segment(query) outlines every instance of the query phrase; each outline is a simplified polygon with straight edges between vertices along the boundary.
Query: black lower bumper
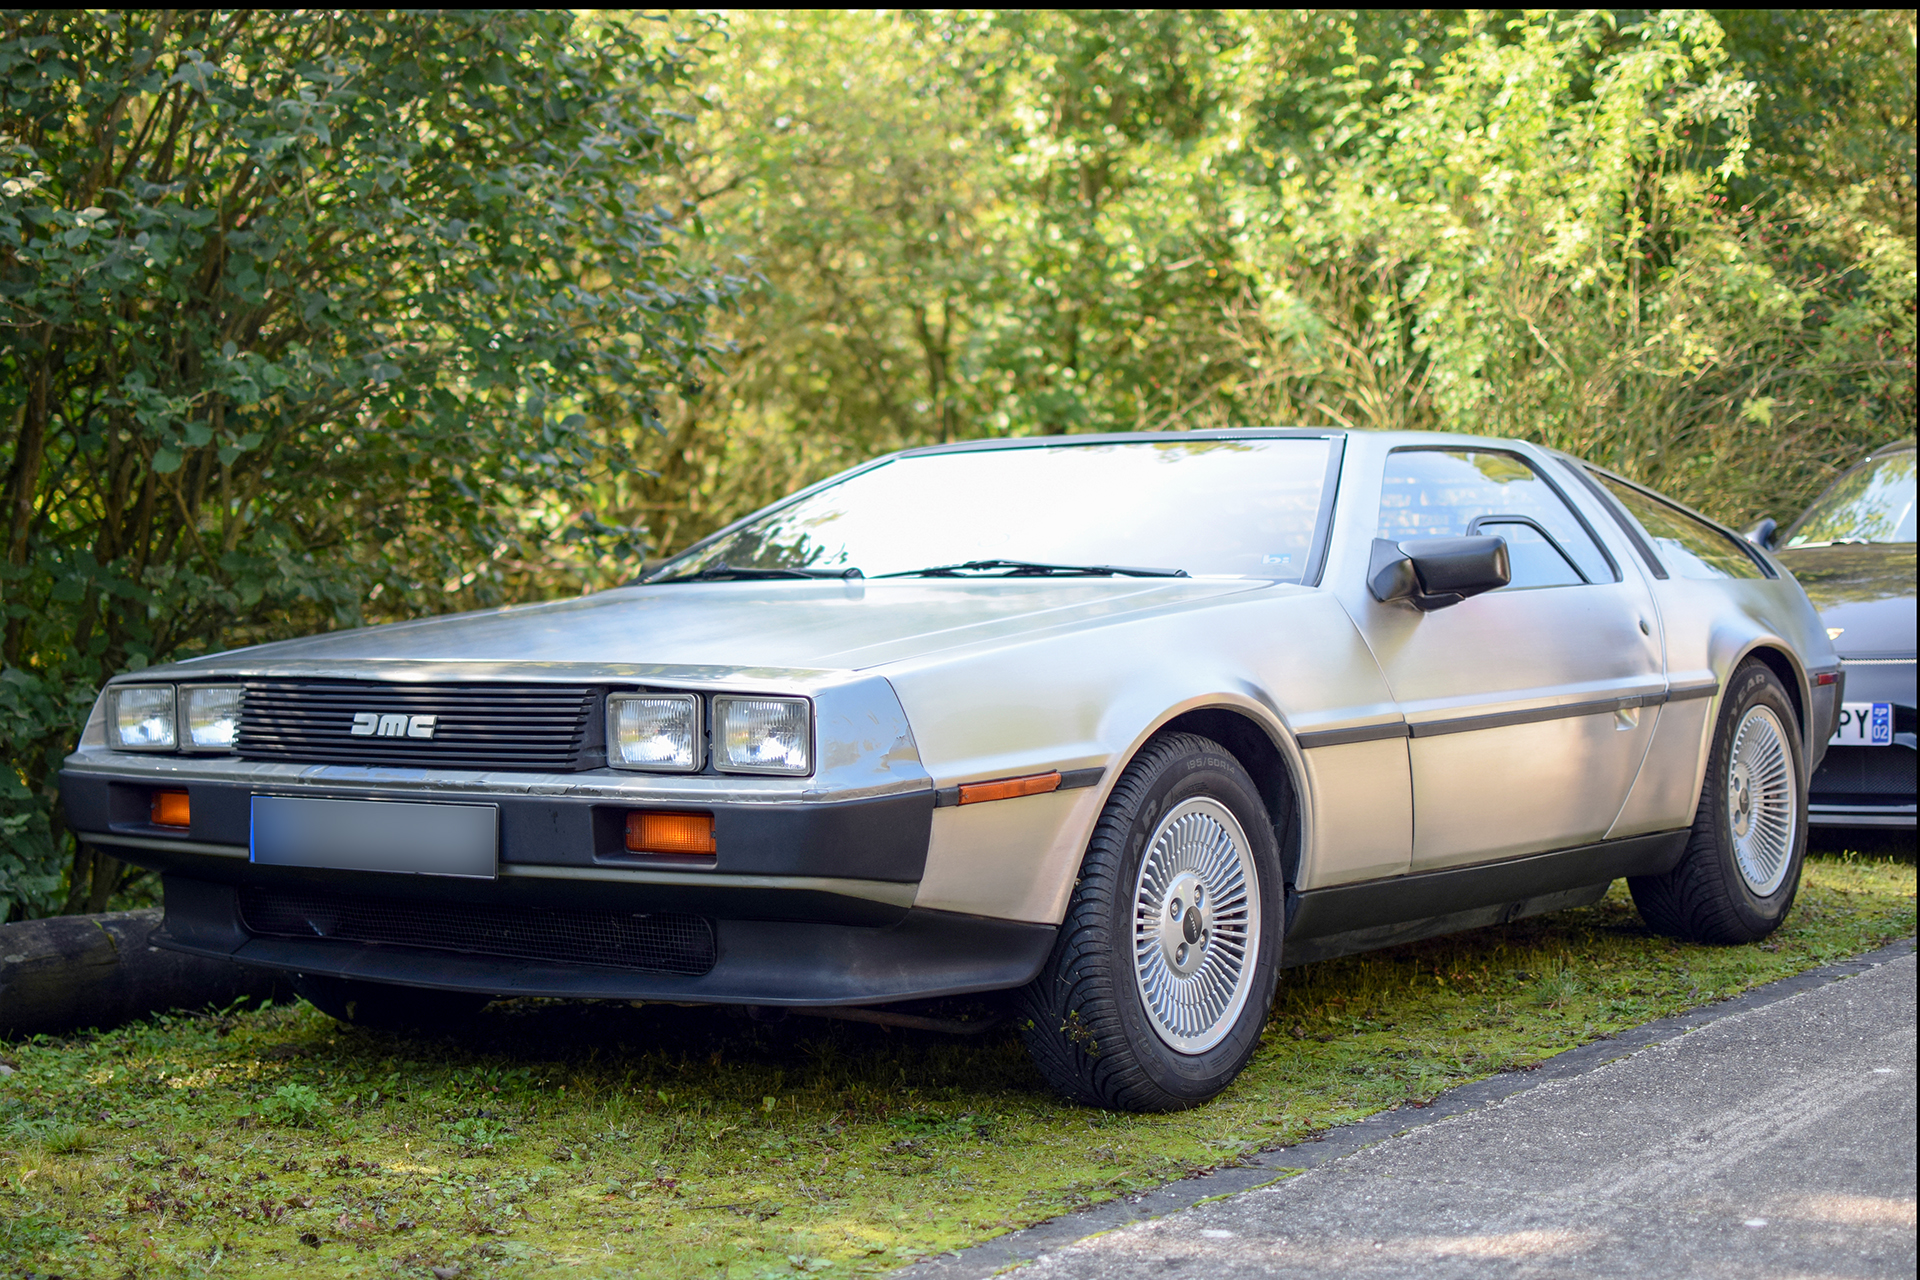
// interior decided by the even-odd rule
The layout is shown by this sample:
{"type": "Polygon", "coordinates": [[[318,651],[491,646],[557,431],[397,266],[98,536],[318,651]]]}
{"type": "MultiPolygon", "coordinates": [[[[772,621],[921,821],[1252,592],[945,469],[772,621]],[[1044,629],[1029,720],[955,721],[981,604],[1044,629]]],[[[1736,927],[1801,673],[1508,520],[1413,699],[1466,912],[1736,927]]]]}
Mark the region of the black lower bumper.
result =
{"type": "Polygon", "coordinates": [[[1040,970],[1054,942],[1056,927],[915,908],[884,927],[777,920],[713,919],[711,968],[697,975],[311,937],[262,936],[248,928],[242,914],[240,886],[167,874],[165,923],[151,938],[155,945],[277,970],[494,995],[799,1006],[865,1005],[1014,988],[1025,984],[1040,970]]]}
{"type": "Polygon", "coordinates": [[[1912,744],[1911,710],[1896,706],[1896,727],[1905,719],[1905,728],[1896,738],[1894,745],[1875,747],[1845,745],[1830,747],[1809,785],[1809,820],[1813,825],[1914,827],[1916,823],[1916,752],[1912,744]]]}

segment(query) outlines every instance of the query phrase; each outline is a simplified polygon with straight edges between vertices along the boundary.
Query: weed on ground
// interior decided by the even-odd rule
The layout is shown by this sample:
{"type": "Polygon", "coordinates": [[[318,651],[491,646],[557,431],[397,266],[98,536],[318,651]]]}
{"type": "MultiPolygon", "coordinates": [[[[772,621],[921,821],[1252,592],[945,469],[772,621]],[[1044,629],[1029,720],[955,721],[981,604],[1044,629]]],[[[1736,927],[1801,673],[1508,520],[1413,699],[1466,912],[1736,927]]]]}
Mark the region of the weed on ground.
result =
{"type": "Polygon", "coordinates": [[[1574,1045],[1913,934],[1916,869],[1906,850],[1815,857],[1790,922],[1764,945],[1729,948],[1683,946],[1647,933],[1620,884],[1596,906],[1286,971],[1262,1048],[1237,1084],[1212,1105],[1169,1117],[1110,1114],[1068,1106],[1046,1091],[1007,1025],[971,1038],[798,1017],[767,1023],[728,1010],[525,1001],[497,1004],[460,1037],[412,1039],[343,1028],[305,1004],[152,1020],[101,1034],[0,1045],[0,1272],[90,1277],[201,1275],[748,1277],[871,1273],[1202,1170],[1395,1106],[1423,1106],[1445,1089],[1498,1071],[1521,1070],[1574,1045]]]}

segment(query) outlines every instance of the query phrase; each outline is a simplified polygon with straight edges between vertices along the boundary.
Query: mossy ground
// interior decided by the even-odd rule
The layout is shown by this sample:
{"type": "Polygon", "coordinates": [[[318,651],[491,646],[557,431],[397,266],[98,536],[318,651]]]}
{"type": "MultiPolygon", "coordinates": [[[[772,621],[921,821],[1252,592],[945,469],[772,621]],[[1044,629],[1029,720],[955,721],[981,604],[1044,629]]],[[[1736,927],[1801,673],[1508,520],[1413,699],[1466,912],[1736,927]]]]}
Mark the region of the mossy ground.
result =
{"type": "Polygon", "coordinates": [[[1910,837],[1864,855],[1833,850],[1810,861],[1801,899],[1785,929],[1759,947],[1684,947],[1646,933],[1621,885],[1596,906],[1286,972],[1264,1044],[1238,1083],[1213,1105],[1171,1117],[1106,1114],[1064,1105],[1045,1089],[1010,1030],[967,1039],[800,1018],[767,1025],[719,1010],[523,1002],[497,1006],[460,1039],[412,1040],[342,1028],[304,1004],[208,1016],[171,1016],[101,1034],[5,1045],[0,1090],[0,1270],[70,1276],[300,1274],[313,1277],[415,1275],[456,1267],[461,1276],[611,1275],[716,1277],[873,1272],[1221,1163],[1490,1074],[1523,1067],[1587,1040],[1913,934],[1916,875],[1910,837]]]}

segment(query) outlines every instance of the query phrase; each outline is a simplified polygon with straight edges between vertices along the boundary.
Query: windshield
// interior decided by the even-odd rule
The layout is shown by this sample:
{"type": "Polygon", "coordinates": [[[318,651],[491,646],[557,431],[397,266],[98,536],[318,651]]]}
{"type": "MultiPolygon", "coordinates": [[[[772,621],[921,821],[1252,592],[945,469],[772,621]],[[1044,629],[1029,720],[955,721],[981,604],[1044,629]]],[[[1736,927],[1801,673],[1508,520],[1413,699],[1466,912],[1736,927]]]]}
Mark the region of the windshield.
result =
{"type": "Polygon", "coordinates": [[[1838,479],[1795,524],[1784,544],[1788,547],[1814,546],[1841,543],[1914,543],[1916,539],[1915,499],[1916,495],[1915,452],[1907,450],[1865,463],[1838,479]]]}
{"type": "MultiPolygon", "coordinates": [[[[648,581],[678,579],[725,566],[738,569],[858,570],[868,578],[975,562],[1009,560],[1052,566],[1117,566],[1300,581],[1308,570],[1334,446],[1328,438],[1192,439],[992,449],[899,457],[777,506],[671,560],[648,575],[648,581]]],[[[980,565],[980,572],[1018,573],[1017,568],[980,565]]]]}

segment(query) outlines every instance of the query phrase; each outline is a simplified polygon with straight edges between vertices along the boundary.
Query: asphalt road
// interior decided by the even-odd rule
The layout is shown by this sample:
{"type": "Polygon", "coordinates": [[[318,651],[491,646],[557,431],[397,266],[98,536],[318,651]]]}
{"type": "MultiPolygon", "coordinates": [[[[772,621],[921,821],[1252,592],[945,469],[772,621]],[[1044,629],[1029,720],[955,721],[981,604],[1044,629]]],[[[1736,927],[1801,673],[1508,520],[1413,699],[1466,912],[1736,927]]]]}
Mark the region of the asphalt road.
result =
{"type": "MultiPolygon", "coordinates": [[[[914,1268],[936,1276],[985,1275],[1021,1253],[1032,1262],[1019,1275],[1084,1279],[1228,1280],[1239,1277],[1518,1277],[1551,1276],[1715,1277],[1911,1277],[1915,1275],[1916,965],[1910,949],[1840,981],[1827,981],[1677,1030],[1613,1061],[1593,1057],[1565,1074],[1395,1133],[1386,1125],[1296,1177],[1084,1238],[1094,1222],[1049,1224],[1039,1249],[1019,1249],[1017,1238],[914,1268]]],[[[1259,1176],[1273,1178],[1289,1160],[1280,1151],[1259,1176]]]]}

